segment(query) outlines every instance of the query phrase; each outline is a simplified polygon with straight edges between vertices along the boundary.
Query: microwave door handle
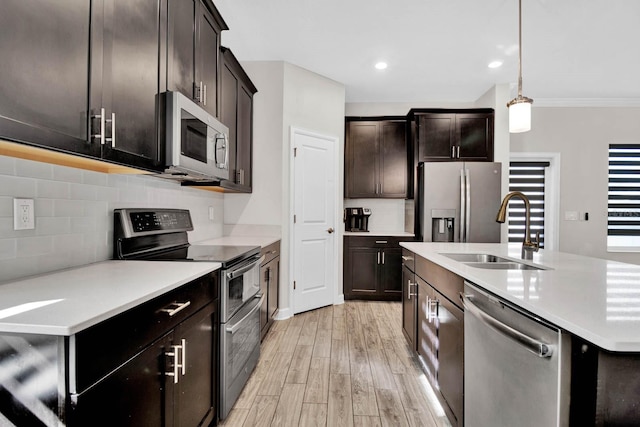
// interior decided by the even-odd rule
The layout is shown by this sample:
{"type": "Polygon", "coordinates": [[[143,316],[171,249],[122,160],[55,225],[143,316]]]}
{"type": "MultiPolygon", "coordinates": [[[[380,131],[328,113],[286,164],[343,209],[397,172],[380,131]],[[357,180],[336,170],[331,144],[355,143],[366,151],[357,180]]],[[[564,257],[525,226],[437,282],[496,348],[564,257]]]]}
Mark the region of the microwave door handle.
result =
{"type": "Polygon", "coordinates": [[[225,146],[225,152],[224,169],[226,169],[228,168],[229,160],[229,147],[228,134],[224,134],[225,146]]]}

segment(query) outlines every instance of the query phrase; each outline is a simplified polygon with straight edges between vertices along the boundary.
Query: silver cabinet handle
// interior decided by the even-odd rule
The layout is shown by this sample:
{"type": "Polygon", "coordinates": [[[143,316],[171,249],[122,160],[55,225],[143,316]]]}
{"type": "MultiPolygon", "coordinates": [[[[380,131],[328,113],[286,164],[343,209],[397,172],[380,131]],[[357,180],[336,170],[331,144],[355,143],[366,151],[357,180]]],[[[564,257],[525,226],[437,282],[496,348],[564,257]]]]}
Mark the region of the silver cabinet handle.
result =
{"type": "Polygon", "coordinates": [[[98,134],[92,134],[91,137],[99,139],[101,145],[104,145],[105,141],[105,110],[106,109],[102,108],[100,110],[100,114],[90,116],[92,117],[90,118],[96,119],[100,119],[100,130],[98,134]]]}
{"type": "Polygon", "coordinates": [[[431,322],[431,300],[429,296],[427,296],[427,303],[426,301],[427,308],[426,306],[427,312],[427,320],[430,324],[431,322]]]}
{"type": "Polygon", "coordinates": [[[553,352],[553,345],[546,344],[527,335],[498,320],[483,311],[472,302],[471,296],[460,292],[460,298],[463,304],[464,309],[482,322],[496,331],[513,340],[521,344],[528,350],[542,358],[547,358],[552,356],[553,352]]]}
{"type": "Polygon", "coordinates": [[[382,251],[382,263],[384,266],[385,262],[385,253],[386,252],[382,251]]]}
{"type": "Polygon", "coordinates": [[[457,148],[457,156],[455,157],[460,158],[460,147],[459,145],[455,148],[457,148]]]}
{"type": "Polygon", "coordinates": [[[201,80],[199,84],[198,101],[202,103],[203,101],[203,83],[201,80]]]}
{"type": "Polygon", "coordinates": [[[413,257],[409,257],[402,255],[402,260],[404,261],[408,261],[413,260],[413,257]]]}
{"type": "Polygon", "coordinates": [[[229,327],[226,328],[226,332],[229,333],[234,334],[241,326],[243,322],[258,310],[259,310],[263,302],[266,295],[267,294],[258,294],[253,298],[260,298],[260,301],[256,304],[254,308],[249,311],[246,315],[235,324],[233,326],[229,327]]]}
{"type": "Polygon", "coordinates": [[[116,143],[115,126],[115,113],[111,112],[111,119],[106,119],[105,121],[110,123],[111,125],[111,137],[109,138],[105,138],[105,141],[109,141],[111,144],[111,148],[115,148],[116,143]]]}
{"type": "Polygon", "coordinates": [[[173,377],[174,384],[177,384],[179,380],[179,368],[181,367],[179,363],[179,353],[181,349],[181,345],[173,345],[172,347],[173,351],[165,353],[167,354],[165,355],[173,358],[173,371],[169,372],[165,372],[165,375],[173,377]]]}
{"type": "Polygon", "coordinates": [[[186,339],[182,339],[181,342],[182,355],[181,372],[183,376],[186,374],[186,367],[187,363],[186,354],[186,339]]]}
{"type": "Polygon", "coordinates": [[[417,294],[411,292],[411,286],[417,286],[417,283],[412,283],[410,279],[408,279],[408,300],[411,300],[411,296],[417,296],[417,294]]]}
{"type": "Polygon", "coordinates": [[[171,303],[169,306],[162,309],[159,311],[167,313],[170,317],[171,317],[175,315],[179,312],[183,310],[191,304],[190,301],[187,301],[182,303],[176,302],[171,303]]]}
{"type": "Polygon", "coordinates": [[[455,158],[455,146],[452,146],[452,149],[451,158],[455,158]]]}
{"type": "Polygon", "coordinates": [[[376,240],[375,243],[378,244],[385,244],[388,242],[385,240],[376,240]]]}
{"type": "Polygon", "coordinates": [[[379,266],[380,262],[380,253],[378,250],[377,255],[377,263],[379,266]]]}
{"type": "Polygon", "coordinates": [[[203,92],[202,99],[203,105],[207,105],[206,101],[207,99],[207,94],[206,96],[207,91],[207,87],[206,84],[202,86],[202,81],[201,83],[201,87],[203,87],[203,92]]]}

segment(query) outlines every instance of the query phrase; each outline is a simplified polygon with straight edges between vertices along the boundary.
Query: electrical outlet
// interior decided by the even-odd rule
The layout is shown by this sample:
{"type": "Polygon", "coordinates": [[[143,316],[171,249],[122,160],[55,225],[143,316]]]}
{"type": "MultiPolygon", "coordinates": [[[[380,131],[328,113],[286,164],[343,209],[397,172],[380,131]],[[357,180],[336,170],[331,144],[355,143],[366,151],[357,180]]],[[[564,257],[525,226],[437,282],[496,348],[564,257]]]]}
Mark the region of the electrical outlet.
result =
{"type": "Polygon", "coordinates": [[[30,199],[14,198],[14,230],[29,230],[35,228],[35,223],[34,200],[30,199]]]}
{"type": "Polygon", "coordinates": [[[211,206],[208,208],[209,212],[209,219],[210,221],[214,221],[215,219],[215,214],[214,207],[211,206]]]}

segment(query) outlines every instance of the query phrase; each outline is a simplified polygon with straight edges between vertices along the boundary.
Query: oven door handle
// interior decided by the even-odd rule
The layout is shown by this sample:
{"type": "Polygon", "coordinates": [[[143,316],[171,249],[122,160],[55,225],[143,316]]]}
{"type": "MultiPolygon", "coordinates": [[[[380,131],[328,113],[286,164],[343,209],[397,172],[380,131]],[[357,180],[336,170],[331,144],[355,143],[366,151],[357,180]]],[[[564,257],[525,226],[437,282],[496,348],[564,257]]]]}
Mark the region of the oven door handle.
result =
{"type": "Polygon", "coordinates": [[[240,328],[243,322],[258,310],[259,310],[266,296],[265,294],[257,294],[254,299],[260,298],[260,300],[253,309],[252,309],[241,319],[232,326],[226,328],[226,332],[233,334],[240,328]]]}
{"type": "Polygon", "coordinates": [[[229,279],[233,279],[240,276],[254,268],[257,264],[258,265],[264,260],[265,256],[263,255],[262,257],[258,258],[251,262],[234,270],[227,273],[228,280],[229,279]]]}

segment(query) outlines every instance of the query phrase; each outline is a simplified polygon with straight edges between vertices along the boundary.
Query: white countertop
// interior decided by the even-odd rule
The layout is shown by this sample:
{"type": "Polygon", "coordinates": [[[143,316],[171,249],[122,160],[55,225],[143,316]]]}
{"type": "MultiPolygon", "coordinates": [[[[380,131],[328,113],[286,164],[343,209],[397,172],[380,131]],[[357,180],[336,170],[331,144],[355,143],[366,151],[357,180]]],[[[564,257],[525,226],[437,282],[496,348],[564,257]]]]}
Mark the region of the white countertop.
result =
{"type": "Polygon", "coordinates": [[[210,239],[192,243],[194,245],[211,245],[234,246],[256,246],[265,247],[282,239],[276,236],[224,236],[218,238],[210,239]]]}
{"type": "Polygon", "coordinates": [[[123,261],[113,260],[22,279],[17,281],[0,284],[0,332],[26,333],[69,336],[163,294],[219,268],[221,264],[212,262],[131,261],[123,261]]]}
{"type": "Polygon", "coordinates": [[[487,253],[520,261],[521,244],[479,244],[404,242],[401,246],[463,277],[469,281],[582,338],[606,350],[624,352],[640,352],[640,265],[635,265],[559,252],[542,250],[533,254],[533,261],[522,261],[529,264],[540,265],[550,269],[546,270],[495,270],[476,268],[445,257],[441,253],[487,253]]]}

